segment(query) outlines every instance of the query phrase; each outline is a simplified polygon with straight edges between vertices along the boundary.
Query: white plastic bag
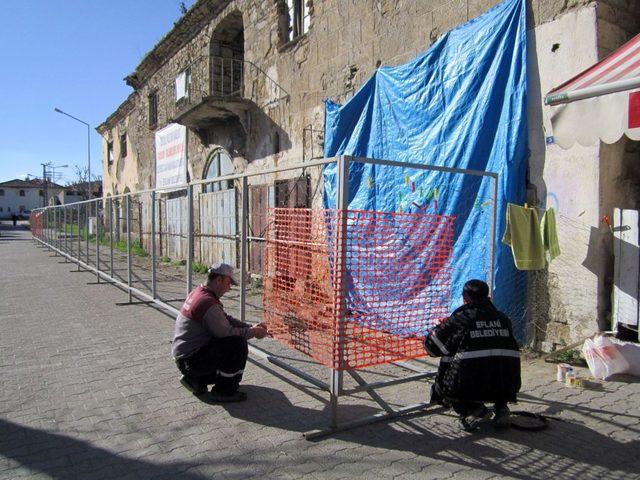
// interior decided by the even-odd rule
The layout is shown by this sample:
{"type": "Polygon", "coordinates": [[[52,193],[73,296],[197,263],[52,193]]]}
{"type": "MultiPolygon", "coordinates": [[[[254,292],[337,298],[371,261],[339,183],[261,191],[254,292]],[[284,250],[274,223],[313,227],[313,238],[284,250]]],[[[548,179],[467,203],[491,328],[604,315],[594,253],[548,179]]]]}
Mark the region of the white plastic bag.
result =
{"type": "Polygon", "coordinates": [[[594,377],[604,380],[615,374],[624,372],[629,368],[629,364],[620,353],[616,345],[612,343],[609,339],[601,335],[597,335],[593,339],[586,339],[581,350],[594,377]]]}

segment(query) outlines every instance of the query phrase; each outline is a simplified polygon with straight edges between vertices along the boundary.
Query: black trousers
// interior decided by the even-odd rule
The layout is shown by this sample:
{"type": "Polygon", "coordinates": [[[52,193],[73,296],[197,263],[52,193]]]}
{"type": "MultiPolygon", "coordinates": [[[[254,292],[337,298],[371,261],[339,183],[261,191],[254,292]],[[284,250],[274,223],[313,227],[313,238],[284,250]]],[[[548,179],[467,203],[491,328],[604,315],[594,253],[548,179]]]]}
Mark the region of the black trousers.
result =
{"type": "Polygon", "coordinates": [[[203,347],[190,357],[176,360],[178,368],[184,376],[193,378],[204,384],[215,384],[214,390],[229,394],[236,391],[242,378],[248,355],[248,344],[245,338],[238,336],[215,338],[207,345],[203,347]]]}
{"type": "MultiPolygon", "coordinates": [[[[449,402],[453,410],[459,415],[465,417],[475,411],[479,407],[485,404],[480,402],[465,402],[450,400],[449,402]]],[[[494,401],[494,407],[495,411],[499,410],[508,406],[506,401],[494,401]]]]}
{"type": "MultiPolygon", "coordinates": [[[[444,397],[441,393],[437,383],[433,383],[431,390],[431,402],[439,404],[452,409],[460,416],[466,416],[475,411],[479,407],[484,404],[484,402],[462,401],[444,397]]],[[[496,411],[503,408],[507,407],[508,400],[495,400],[493,403],[496,411]]]]}

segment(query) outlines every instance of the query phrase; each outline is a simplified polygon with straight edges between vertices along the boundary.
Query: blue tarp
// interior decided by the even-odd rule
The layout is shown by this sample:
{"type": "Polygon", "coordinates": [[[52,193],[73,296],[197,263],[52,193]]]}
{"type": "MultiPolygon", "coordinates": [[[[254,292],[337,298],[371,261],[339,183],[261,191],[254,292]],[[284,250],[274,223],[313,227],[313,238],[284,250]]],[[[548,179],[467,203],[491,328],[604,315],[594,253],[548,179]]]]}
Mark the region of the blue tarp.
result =
{"type": "MultiPolygon", "coordinates": [[[[325,157],[347,155],[493,172],[499,173],[497,236],[504,231],[506,202],[523,204],[525,198],[527,130],[526,117],[526,6],[524,0],[505,0],[484,14],[442,36],[424,53],[405,65],[380,68],[348,102],[342,105],[326,101],[325,157]]],[[[450,214],[456,216],[455,239],[452,261],[451,309],[459,304],[463,283],[470,278],[487,279],[491,215],[491,180],[475,177],[352,163],[349,176],[349,209],[450,214]]],[[[497,240],[496,249],[494,302],[513,318],[518,337],[523,340],[524,324],[523,316],[526,294],[526,277],[515,269],[510,249],[497,240]]],[[[336,165],[325,167],[325,207],[335,209],[336,165]]],[[[356,275],[347,262],[348,278],[356,275]]],[[[350,285],[350,298],[358,296],[350,285]]]]}

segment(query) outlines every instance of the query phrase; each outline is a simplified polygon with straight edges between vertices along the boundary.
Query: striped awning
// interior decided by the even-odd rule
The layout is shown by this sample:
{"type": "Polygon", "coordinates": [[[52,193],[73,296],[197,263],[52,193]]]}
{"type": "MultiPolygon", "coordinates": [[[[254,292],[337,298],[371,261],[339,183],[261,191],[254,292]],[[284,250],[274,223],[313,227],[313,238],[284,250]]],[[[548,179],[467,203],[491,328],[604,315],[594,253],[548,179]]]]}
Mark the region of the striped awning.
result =
{"type": "Polygon", "coordinates": [[[549,92],[545,98],[545,104],[552,106],[551,120],[553,127],[553,135],[555,142],[564,148],[568,148],[577,142],[583,145],[592,145],[599,140],[608,143],[614,143],[624,134],[635,140],[640,140],[640,83],[640,33],[632,39],[601,61],[549,92]]]}
{"type": "Polygon", "coordinates": [[[627,90],[640,88],[640,33],[632,39],[603,60],[566,82],[550,91],[545,98],[545,105],[556,105],[627,90]]]}

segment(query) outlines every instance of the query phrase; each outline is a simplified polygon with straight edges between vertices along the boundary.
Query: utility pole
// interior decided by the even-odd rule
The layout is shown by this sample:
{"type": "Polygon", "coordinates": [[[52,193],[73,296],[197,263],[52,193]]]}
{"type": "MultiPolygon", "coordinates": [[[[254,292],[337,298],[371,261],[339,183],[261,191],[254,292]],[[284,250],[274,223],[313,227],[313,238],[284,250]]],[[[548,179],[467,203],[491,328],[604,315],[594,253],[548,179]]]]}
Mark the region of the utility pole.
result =
{"type": "Polygon", "coordinates": [[[43,207],[47,207],[48,197],[48,188],[47,171],[46,167],[49,165],[45,163],[41,163],[43,170],[42,178],[43,180],[43,190],[44,194],[43,199],[43,207]]]}

